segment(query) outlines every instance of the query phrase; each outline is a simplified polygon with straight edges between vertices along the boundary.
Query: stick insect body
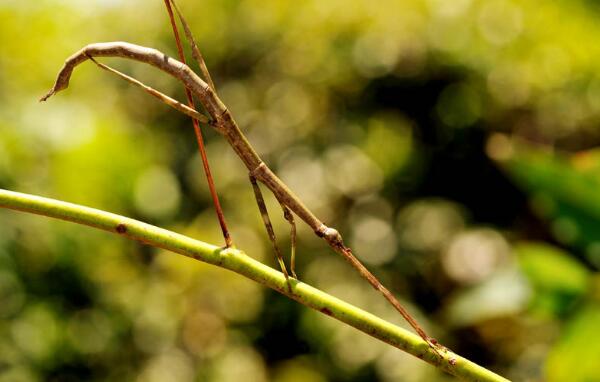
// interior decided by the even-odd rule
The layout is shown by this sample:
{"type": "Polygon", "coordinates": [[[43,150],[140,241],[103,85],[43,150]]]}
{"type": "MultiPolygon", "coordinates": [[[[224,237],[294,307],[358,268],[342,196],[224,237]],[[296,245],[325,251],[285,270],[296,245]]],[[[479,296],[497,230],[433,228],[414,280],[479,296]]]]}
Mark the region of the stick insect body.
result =
{"type": "MultiPolygon", "coordinates": [[[[53,88],[40,101],[44,101],[56,93],[67,88],[74,68],[89,59],[103,68],[112,72],[143,89],[167,104],[203,123],[207,123],[223,135],[247,168],[255,193],[261,193],[256,180],[265,185],[275,196],[283,208],[285,217],[292,226],[292,241],[295,241],[295,229],[292,212],[312,228],[316,235],[324,239],[334,251],[341,255],[377,290],[384,296],[413,328],[434,350],[438,348],[437,342],[428,336],[416,321],[404,308],[388,289],[383,286],[378,280],[353,254],[350,248],[345,245],[339,232],[320,221],[270,168],[265,164],[241,131],[227,108],[219,98],[213,88],[186,65],[157,50],[124,42],[107,42],[88,45],[67,59],[59,73],[53,88]],[[94,60],[94,57],[120,57],[149,64],[169,74],[182,82],[200,101],[209,115],[210,119],[191,108],[149,87],[138,81],[94,60]]],[[[268,217],[258,202],[270,236],[271,232],[268,217]]],[[[275,250],[284,274],[288,275],[278,250],[275,250]]],[[[292,265],[292,276],[295,276],[292,265]]]]}

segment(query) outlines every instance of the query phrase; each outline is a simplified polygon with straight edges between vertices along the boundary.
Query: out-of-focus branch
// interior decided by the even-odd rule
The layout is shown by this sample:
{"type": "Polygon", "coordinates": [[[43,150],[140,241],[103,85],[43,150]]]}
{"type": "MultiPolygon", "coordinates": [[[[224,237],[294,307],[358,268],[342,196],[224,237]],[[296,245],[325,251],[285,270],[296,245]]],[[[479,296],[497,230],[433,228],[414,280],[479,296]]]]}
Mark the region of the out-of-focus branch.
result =
{"type": "Polygon", "coordinates": [[[152,246],[161,248],[230,270],[273,289],[309,307],[349,325],[363,332],[425,361],[448,373],[467,381],[508,381],[502,377],[448,350],[437,352],[419,337],[354,306],[321,291],[307,284],[291,279],[287,281],[283,274],[253,259],[240,250],[230,248],[225,249],[132,219],[115,214],[83,206],[47,198],[0,189],[0,207],[56,218],[108,231],[152,246]]]}

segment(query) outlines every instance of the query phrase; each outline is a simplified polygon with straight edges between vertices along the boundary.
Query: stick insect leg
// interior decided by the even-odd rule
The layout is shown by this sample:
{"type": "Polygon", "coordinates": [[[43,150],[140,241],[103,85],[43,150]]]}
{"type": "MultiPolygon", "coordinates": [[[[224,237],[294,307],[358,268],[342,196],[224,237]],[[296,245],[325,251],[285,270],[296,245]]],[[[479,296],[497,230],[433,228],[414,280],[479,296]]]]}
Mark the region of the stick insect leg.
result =
{"type": "Polygon", "coordinates": [[[273,247],[277,260],[284,275],[289,285],[289,276],[278,245],[277,246],[276,238],[268,213],[265,202],[256,179],[251,173],[249,178],[253,188],[255,196],[263,221],[265,227],[267,231],[268,235],[273,247]]]}
{"type": "Polygon", "coordinates": [[[88,55],[87,57],[94,63],[101,68],[118,76],[128,82],[139,87],[146,92],[164,103],[185,114],[197,120],[201,123],[212,124],[211,120],[207,117],[186,105],[170,97],[151,87],[146,85],[138,80],[123,73],[109,66],[97,61],[92,57],[88,55]]]}
{"type": "MultiPolygon", "coordinates": [[[[201,158],[209,189],[213,202],[218,221],[222,231],[225,242],[225,246],[229,248],[233,246],[233,242],[226,223],[224,215],[214,183],[205,148],[204,139],[198,121],[194,118],[192,121],[201,158]]],[[[186,60],[173,13],[171,6],[172,2],[169,0],[164,0],[165,4],[172,28],[178,52],[179,58],[183,64],[186,64],[186,60]]],[[[190,89],[186,87],[185,90],[186,96],[188,100],[188,106],[195,110],[195,106],[192,93],[190,89]]]]}
{"type": "Polygon", "coordinates": [[[294,218],[292,213],[289,208],[282,203],[280,203],[283,211],[284,217],[289,223],[291,228],[290,229],[291,251],[291,257],[290,268],[291,274],[293,278],[298,279],[297,275],[295,271],[296,244],[296,226],[294,218]]]}

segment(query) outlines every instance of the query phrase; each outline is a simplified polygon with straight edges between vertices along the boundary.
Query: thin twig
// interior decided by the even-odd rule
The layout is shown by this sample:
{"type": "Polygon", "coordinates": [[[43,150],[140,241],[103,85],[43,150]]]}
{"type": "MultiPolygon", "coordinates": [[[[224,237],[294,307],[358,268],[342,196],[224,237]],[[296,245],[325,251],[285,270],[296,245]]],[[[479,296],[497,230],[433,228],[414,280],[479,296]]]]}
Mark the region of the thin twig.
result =
{"type": "Polygon", "coordinates": [[[241,251],[231,248],[225,249],[170,231],[119,215],[83,206],[47,198],[0,189],[0,208],[6,208],[60,219],[107,231],[155,247],[167,250],[230,270],[275,290],[295,300],[304,305],[347,324],[363,332],[425,361],[446,372],[466,381],[493,382],[507,382],[508,380],[448,350],[444,350],[440,356],[421,339],[413,334],[352,305],[306,284],[292,279],[288,282],[283,274],[251,258],[241,251]],[[291,284],[291,293],[288,288],[291,284]]]}

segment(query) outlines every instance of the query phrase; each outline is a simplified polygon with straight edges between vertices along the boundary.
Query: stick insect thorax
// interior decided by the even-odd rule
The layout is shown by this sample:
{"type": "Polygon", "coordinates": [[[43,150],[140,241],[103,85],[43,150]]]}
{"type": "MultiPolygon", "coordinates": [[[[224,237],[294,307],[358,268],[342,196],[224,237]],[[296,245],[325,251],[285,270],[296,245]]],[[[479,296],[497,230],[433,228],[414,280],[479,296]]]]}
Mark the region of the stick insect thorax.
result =
{"type": "MultiPolygon", "coordinates": [[[[149,64],[171,75],[183,83],[200,101],[210,116],[209,124],[222,134],[248,169],[250,175],[265,185],[275,196],[283,207],[287,207],[309,226],[317,235],[325,240],[335,251],[341,255],[377,290],[381,293],[424,340],[436,350],[435,340],[431,339],[399,302],[353,254],[350,248],[346,247],[339,232],[320,221],[287,186],[262,160],[240,129],[229,111],[210,86],[185,64],[157,50],[124,42],[108,42],[88,45],[67,59],[59,74],[53,88],[40,101],[44,101],[57,92],[67,88],[73,70],[76,66],[93,57],[121,57],[149,64]]],[[[129,78],[128,81],[140,86],[153,95],[186,114],[191,115],[189,110],[176,101],[154,90],[150,91],[137,80],[129,78]]]]}

